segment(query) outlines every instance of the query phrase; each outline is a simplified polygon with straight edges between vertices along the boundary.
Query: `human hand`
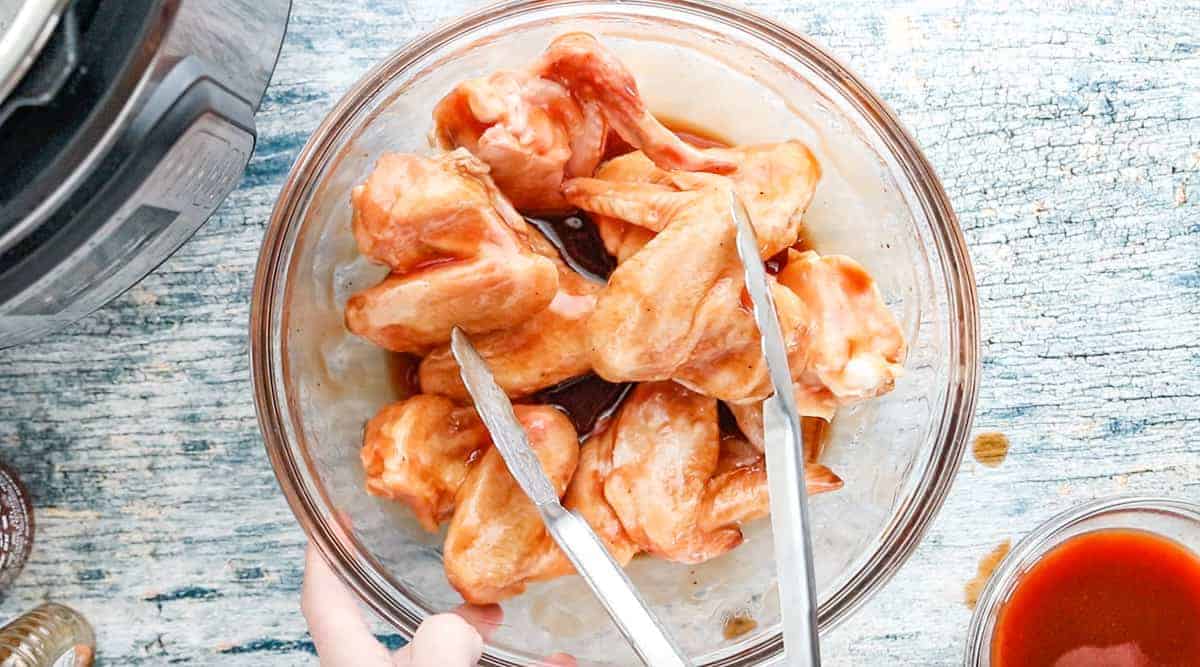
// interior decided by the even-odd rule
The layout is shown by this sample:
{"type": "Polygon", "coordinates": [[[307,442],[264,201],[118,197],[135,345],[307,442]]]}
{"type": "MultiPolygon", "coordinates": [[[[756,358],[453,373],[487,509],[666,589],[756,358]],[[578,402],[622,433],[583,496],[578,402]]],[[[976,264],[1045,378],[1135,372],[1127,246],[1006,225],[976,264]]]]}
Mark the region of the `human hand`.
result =
{"type": "Polygon", "coordinates": [[[378,641],[370,631],[354,597],[338,578],[315,548],[310,544],[306,553],[305,575],[301,595],[301,607],[323,667],[473,667],[481,657],[483,640],[479,632],[461,616],[450,613],[431,616],[422,623],[409,644],[393,653],[378,641]]]}
{"type": "MultiPolygon", "coordinates": [[[[396,651],[389,651],[370,631],[355,598],[310,543],[306,552],[305,574],[301,597],[301,607],[319,656],[321,667],[474,667],[481,657],[484,641],[501,622],[502,612],[499,606],[464,606],[451,613],[438,614],[424,620],[408,645],[396,651]]],[[[576,663],[569,655],[557,654],[546,659],[543,664],[549,667],[574,667],[576,663]]]]}

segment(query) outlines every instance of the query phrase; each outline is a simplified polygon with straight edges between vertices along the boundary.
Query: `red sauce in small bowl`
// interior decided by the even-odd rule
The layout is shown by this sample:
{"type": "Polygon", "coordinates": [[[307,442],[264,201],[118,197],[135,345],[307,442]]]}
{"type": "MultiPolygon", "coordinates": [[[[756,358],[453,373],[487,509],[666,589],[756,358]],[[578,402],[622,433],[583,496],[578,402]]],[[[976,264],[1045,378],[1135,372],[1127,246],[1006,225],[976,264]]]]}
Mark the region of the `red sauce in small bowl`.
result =
{"type": "Polygon", "coordinates": [[[1200,559],[1188,549],[1169,539],[1138,530],[1114,529],[1081,534],[1054,548],[1021,577],[1014,591],[999,613],[991,648],[991,665],[998,667],[1119,667],[1200,666],[1200,559]]]}

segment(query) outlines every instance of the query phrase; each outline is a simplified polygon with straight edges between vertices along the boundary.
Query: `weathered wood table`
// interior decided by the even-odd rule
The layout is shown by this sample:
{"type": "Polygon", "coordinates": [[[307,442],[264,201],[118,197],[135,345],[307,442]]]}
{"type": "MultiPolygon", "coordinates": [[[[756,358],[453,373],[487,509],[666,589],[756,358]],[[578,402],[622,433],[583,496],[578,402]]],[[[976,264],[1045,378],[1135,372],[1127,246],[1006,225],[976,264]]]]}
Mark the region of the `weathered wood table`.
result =
{"type": "MultiPolygon", "coordinates": [[[[1002,432],[1012,446],[999,467],[983,466],[968,453],[948,502],[912,559],[877,597],[827,638],[828,664],[953,664],[960,661],[969,614],[964,589],[989,551],[1070,505],[1108,494],[1139,492],[1200,499],[1200,12],[1194,2],[1081,3],[1038,0],[1014,7],[911,3],[763,0],[749,4],[811,35],[850,63],[911,127],[945,182],[970,244],[980,289],[984,345],[983,380],[975,432],[1002,432]]],[[[260,141],[241,186],[191,242],[138,286],[95,315],[38,343],[0,352],[0,456],[18,470],[35,495],[37,535],[34,555],[0,612],[10,616],[49,597],[78,607],[96,623],[102,664],[301,664],[315,662],[297,602],[304,538],[278,490],[259,437],[250,392],[247,340],[248,300],[259,243],[285,172],[321,117],[360,74],[407,39],[475,3],[438,0],[296,0],[287,39],[259,117],[260,141]]]]}

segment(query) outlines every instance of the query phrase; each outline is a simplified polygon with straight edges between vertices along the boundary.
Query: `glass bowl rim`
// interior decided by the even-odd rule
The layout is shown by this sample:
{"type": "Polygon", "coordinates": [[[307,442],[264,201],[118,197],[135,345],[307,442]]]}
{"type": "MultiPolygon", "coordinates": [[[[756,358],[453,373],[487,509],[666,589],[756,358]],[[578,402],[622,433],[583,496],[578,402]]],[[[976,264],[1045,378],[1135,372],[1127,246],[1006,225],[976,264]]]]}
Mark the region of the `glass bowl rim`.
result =
{"type": "MultiPolygon", "coordinates": [[[[808,66],[853,103],[903,173],[902,186],[908,186],[930,228],[947,307],[947,345],[950,351],[940,415],[929,424],[935,444],[920,464],[924,470],[907,495],[899,499],[868,560],[821,606],[820,625],[823,632],[833,628],[883,587],[909,558],[944,502],[959,469],[974,415],[980,370],[978,306],[974,276],[966,244],[948,196],[928,160],[892,110],[844,64],[805,36],[756,12],[710,0],[505,0],[458,18],[415,37],[363,74],[330,110],[302,148],[281,189],[267,228],[256,267],[249,324],[251,371],[256,411],[268,457],[289,505],[308,538],[337,574],[371,609],[409,639],[422,618],[414,609],[388,603],[394,596],[379,564],[359,547],[356,539],[332,514],[300,443],[287,386],[286,323],[289,314],[283,311],[296,233],[318,182],[314,177],[344,148],[340,141],[346,124],[396,76],[462,33],[532,12],[566,8],[676,11],[718,22],[766,42],[808,66]]],[[[713,665],[764,664],[782,653],[782,636],[777,634],[713,665]]],[[[516,664],[485,654],[482,665],[516,664]]]]}
{"type": "MultiPolygon", "coordinates": [[[[1070,507],[1045,520],[1026,535],[1007,553],[992,573],[980,594],[968,627],[963,663],[965,667],[976,667],[991,652],[991,636],[985,632],[989,618],[999,611],[1009,591],[1025,570],[1066,540],[1055,540],[1062,533],[1083,522],[1112,513],[1133,511],[1142,512],[1167,513],[1189,520],[1200,529],[1200,504],[1163,496],[1137,495],[1119,495],[1094,500],[1070,507]]],[[[1131,526],[1130,528],[1165,537],[1155,530],[1131,526]]]]}

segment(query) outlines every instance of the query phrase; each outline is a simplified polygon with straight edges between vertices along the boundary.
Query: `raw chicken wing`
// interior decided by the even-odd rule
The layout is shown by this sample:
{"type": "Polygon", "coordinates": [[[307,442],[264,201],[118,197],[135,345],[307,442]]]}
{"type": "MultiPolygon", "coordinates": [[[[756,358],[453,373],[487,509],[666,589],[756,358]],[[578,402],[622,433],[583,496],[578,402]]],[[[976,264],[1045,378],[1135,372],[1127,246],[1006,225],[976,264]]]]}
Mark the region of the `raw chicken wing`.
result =
{"type": "Polygon", "coordinates": [[[433,158],[398,154],[383,155],[368,180],[353,191],[353,227],[360,251],[374,261],[389,266],[393,272],[378,285],[353,295],[344,309],[347,329],[389,350],[420,353],[448,340],[450,329],[456,324],[471,334],[504,328],[532,317],[548,305],[557,292],[558,272],[554,262],[530,250],[528,227],[490,180],[487,166],[462,149],[433,158]]]}
{"type": "MultiPolygon", "coordinates": [[[[762,406],[762,402],[750,404],[727,405],[734,417],[738,427],[746,439],[747,444],[760,453],[764,451],[764,440],[762,406]]],[[[814,463],[819,459],[824,447],[825,435],[830,427],[830,422],[827,418],[810,416],[801,416],[800,420],[805,459],[808,463],[814,463]]]]}
{"type": "MultiPolygon", "coordinates": [[[[458,492],[456,506],[444,543],[444,565],[449,582],[471,604],[495,603],[522,592],[529,582],[553,578],[573,571],[570,564],[546,531],[538,511],[510,474],[500,452],[493,447],[488,449],[468,473],[458,492]]],[[[576,434],[567,417],[550,406],[518,406],[513,407],[545,472],[560,495],[565,491],[579,461],[579,447],[576,434]]]]}
{"type": "Polygon", "coordinates": [[[603,542],[616,562],[622,566],[626,565],[640,549],[629,537],[604,494],[605,483],[611,471],[613,439],[616,429],[610,428],[591,437],[581,446],[579,464],[563,499],[566,508],[577,512],[587,521],[603,542]]]}
{"type": "Polygon", "coordinates": [[[707,154],[686,143],[659,122],[647,109],[638,91],[637,83],[630,71],[592,35],[585,33],[568,33],[555,39],[533,69],[544,78],[559,82],[569,89],[575,97],[583,102],[597,105],[608,125],[629,144],[640,149],[661,167],[675,170],[725,172],[734,169],[734,164],[723,156],[707,154]]]}
{"type": "Polygon", "coordinates": [[[779,274],[779,282],[794,292],[804,304],[809,324],[808,345],[796,349],[789,358],[797,390],[797,399],[803,414],[830,418],[835,407],[878,396],[891,391],[897,378],[903,373],[902,363],[906,354],[906,343],[898,322],[887,308],[873,279],[862,266],[849,257],[834,255],[821,256],[811,251],[801,253],[790,251],[787,265],[779,274]]]}
{"type": "Polygon", "coordinates": [[[704,154],[679,139],[651,115],[640,98],[633,75],[591,35],[575,33],[559,36],[527,71],[504,70],[460,84],[435,107],[436,136],[444,148],[465,147],[491,166],[496,183],[520,211],[532,213],[560,212],[570,208],[559,191],[564,179],[591,175],[600,161],[610,127],[632,145],[643,148],[651,158],[668,169],[728,171],[733,165],[720,156],[704,154]]]}
{"type": "Polygon", "coordinates": [[[716,470],[720,453],[716,401],[669,382],[639,384],[627,399],[611,427],[614,431],[611,470],[605,485],[605,495],[630,538],[644,550],[669,560],[687,563],[699,563],[726,552],[742,542],[741,531],[735,526],[702,532],[698,526],[706,487],[716,470]]]}
{"type": "MultiPolygon", "coordinates": [[[[548,307],[515,326],[475,336],[472,342],[490,367],[497,382],[510,397],[518,398],[588,372],[591,367],[586,326],[602,286],[580,276],[560,259],[555,248],[533,229],[530,236],[534,250],[552,259],[559,271],[558,290],[548,307]]],[[[422,391],[465,400],[468,396],[448,345],[442,345],[430,352],[419,365],[419,377],[422,391]]]]}
{"type": "MultiPolygon", "coordinates": [[[[745,441],[723,444],[718,430],[716,401],[669,382],[639,384],[622,407],[610,429],[613,439],[611,467],[603,492],[630,539],[642,549],[669,560],[696,564],[720,555],[740,544],[743,537],[738,523],[762,516],[768,511],[765,470],[761,459],[745,441]]],[[[809,494],[838,489],[841,481],[824,466],[812,465],[805,469],[809,494]]]]}
{"type": "MultiPolygon", "coordinates": [[[[777,279],[801,302],[805,329],[799,343],[788,352],[798,410],[801,415],[830,420],[837,408],[890,392],[903,370],[902,365],[906,352],[906,344],[899,324],[885,305],[874,281],[861,265],[845,256],[789,251],[788,263],[777,279]]],[[[729,405],[741,429],[752,442],[761,447],[762,437],[761,404],[729,405]]]]}
{"type": "MultiPolygon", "coordinates": [[[[741,438],[726,437],[721,440],[721,451],[717,473],[708,485],[701,511],[700,528],[706,531],[713,531],[732,524],[747,522],[769,514],[769,498],[764,458],[755,446],[741,438]]],[[[813,495],[836,490],[842,487],[843,481],[827,467],[810,461],[805,467],[805,481],[808,494],[813,495]]]]}
{"type": "Polygon", "coordinates": [[[579,103],[564,86],[528,72],[503,70],[483,78],[469,80],[461,84],[438,104],[434,112],[438,138],[445,148],[463,146],[491,166],[497,184],[519,210],[535,213],[564,210],[565,204],[559,191],[564,178],[591,174],[601,157],[607,128],[596,105],[579,103]]]}
{"type": "MultiPolygon", "coordinates": [[[[625,257],[602,292],[589,324],[594,369],[609,381],[646,381],[672,379],[709,396],[736,403],[760,400],[770,393],[756,328],[744,291],[741,266],[733,241],[733,230],[728,211],[728,188],[736,187],[751,212],[765,258],[793,244],[800,232],[800,218],[812,195],[820,171],[810,152],[798,141],[733,149],[715,149],[739,163],[739,170],[727,177],[708,174],[662,172],[646,165],[643,158],[623,156],[600,170],[636,180],[573,179],[563,187],[568,200],[585,210],[659,233],[638,250],[625,257]]],[[[774,290],[782,323],[794,341],[801,324],[796,298],[776,286],[774,290]]]]}
{"type": "Polygon", "coordinates": [[[367,478],[366,486],[369,493],[402,502],[409,506],[422,526],[430,532],[436,532],[440,523],[449,518],[454,506],[454,499],[471,463],[490,442],[488,434],[472,408],[459,406],[447,399],[436,396],[418,395],[385,407],[367,423],[361,457],[367,478]]]}

